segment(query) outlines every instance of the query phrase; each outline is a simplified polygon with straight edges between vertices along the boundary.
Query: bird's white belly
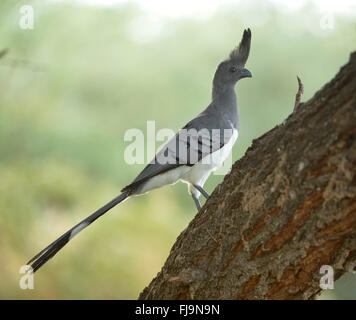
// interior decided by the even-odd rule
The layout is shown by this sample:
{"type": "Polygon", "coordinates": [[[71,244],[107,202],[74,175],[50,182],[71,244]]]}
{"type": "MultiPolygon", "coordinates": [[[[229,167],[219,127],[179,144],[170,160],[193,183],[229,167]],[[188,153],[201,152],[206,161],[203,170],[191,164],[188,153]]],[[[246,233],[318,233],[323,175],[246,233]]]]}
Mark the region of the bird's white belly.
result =
{"type": "Polygon", "coordinates": [[[212,172],[222,166],[223,162],[227,159],[238,136],[238,131],[234,128],[233,134],[230,140],[223,147],[209,155],[204,158],[193,166],[192,166],[190,170],[183,175],[181,179],[184,182],[192,184],[198,184],[199,186],[203,186],[206,180],[212,172]]]}
{"type": "Polygon", "coordinates": [[[186,172],[189,171],[190,167],[186,166],[181,166],[171,170],[153,177],[148,180],[143,186],[137,194],[143,194],[151,190],[167,185],[169,185],[177,183],[186,172]]]}
{"type": "MultiPolygon", "coordinates": [[[[234,144],[238,136],[238,131],[234,129],[232,137],[222,148],[205,157],[199,162],[192,166],[183,165],[151,178],[146,182],[137,194],[143,194],[151,190],[167,185],[175,184],[180,180],[191,185],[196,184],[202,187],[211,173],[221,166],[229,155],[234,144]]],[[[189,190],[191,193],[193,189],[190,186],[189,190]]]]}

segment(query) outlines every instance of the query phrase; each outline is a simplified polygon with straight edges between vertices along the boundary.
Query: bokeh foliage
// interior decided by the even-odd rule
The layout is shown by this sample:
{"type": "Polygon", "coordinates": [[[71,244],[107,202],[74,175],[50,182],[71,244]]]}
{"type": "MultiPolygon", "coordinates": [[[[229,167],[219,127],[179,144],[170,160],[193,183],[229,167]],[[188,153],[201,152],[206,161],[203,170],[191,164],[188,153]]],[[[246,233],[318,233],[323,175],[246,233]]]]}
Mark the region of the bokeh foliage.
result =
{"type": "MultiPolygon", "coordinates": [[[[221,8],[214,16],[202,19],[195,18],[167,19],[160,31],[147,36],[142,24],[147,14],[134,5],[106,8],[73,5],[59,2],[30,1],[35,11],[35,30],[21,30],[18,25],[20,3],[10,0],[1,0],[0,5],[0,48],[10,48],[9,54],[0,61],[0,298],[89,299],[93,298],[122,299],[135,298],[161,268],[176,238],[197,212],[182,183],[125,202],[95,223],[68,245],[35,276],[35,290],[21,290],[18,285],[20,266],[41,249],[94,210],[116,196],[122,187],[130,182],[143,166],[125,164],[123,152],[128,143],[123,140],[125,131],[131,128],[146,130],[146,120],[156,120],[156,129],[169,128],[176,130],[207,106],[210,100],[211,80],[217,65],[238,42],[245,27],[251,27],[253,34],[251,54],[247,65],[254,77],[241,81],[237,87],[241,118],[241,132],[233,153],[234,161],[242,156],[252,140],[282,122],[292,111],[297,86],[296,75],[300,75],[305,87],[304,101],[334,76],[355,48],[356,32],[355,22],[347,17],[336,16],[334,30],[320,29],[320,13],[310,5],[297,12],[280,11],[267,2],[252,1],[242,6],[221,8]]],[[[350,274],[336,283],[336,289],[323,294],[323,298],[356,298],[355,275],[350,274]]],[[[212,176],[206,185],[209,192],[223,180],[223,176],[212,176]]]]}

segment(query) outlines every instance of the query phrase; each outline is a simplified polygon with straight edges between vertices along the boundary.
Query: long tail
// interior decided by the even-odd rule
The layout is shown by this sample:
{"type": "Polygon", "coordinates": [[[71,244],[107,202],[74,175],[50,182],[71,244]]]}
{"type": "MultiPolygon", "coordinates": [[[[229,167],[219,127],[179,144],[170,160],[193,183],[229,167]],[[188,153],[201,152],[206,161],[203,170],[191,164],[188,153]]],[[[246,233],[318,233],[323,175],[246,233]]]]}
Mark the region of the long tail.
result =
{"type": "Polygon", "coordinates": [[[124,192],[118,196],[111,201],[83,220],[76,225],[36,255],[26,264],[31,266],[34,272],[37,270],[56,254],[60,250],[76,235],[85,228],[116,205],[125,200],[129,196],[128,192],[124,192]]]}

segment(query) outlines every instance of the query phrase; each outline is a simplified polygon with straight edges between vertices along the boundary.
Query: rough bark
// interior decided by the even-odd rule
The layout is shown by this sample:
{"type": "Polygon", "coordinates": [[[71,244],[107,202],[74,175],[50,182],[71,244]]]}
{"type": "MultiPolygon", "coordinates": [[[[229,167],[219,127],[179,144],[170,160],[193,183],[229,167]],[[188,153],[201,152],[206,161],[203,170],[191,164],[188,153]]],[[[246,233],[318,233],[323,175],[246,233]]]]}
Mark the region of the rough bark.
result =
{"type": "Polygon", "coordinates": [[[321,265],[331,265],[335,270],[335,280],[344,273],[355,269],[356,257],[356,52],[353,52],[348,64],[341,68],[338,74],[306,103],[299,103],[297,110],[281,124],[254,141],[243,157],[233,165],[231,172],[215,190],[206,204],[177,239],[163,268],[141,294],[139,299],[312,299],[321,291],[319,283],[321,277],[320,270],[321,265]]]}

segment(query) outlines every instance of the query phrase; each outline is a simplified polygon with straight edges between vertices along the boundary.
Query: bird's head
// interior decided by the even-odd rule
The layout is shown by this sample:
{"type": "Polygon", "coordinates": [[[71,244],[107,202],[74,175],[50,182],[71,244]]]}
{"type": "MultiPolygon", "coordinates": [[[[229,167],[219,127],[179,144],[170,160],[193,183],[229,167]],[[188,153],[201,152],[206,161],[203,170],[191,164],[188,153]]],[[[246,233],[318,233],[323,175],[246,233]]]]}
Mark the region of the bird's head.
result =
{"type": "Polygon", "coordinates": [[[244,68],[249,55],[251,39],[251,33],[250,29],[244,30],[242,39],[238,47],[237,47],[230,53],[229,58],[220,63],[215,73],[213,82],[214,86],[218,86],[235,85],[237,81],[243,78],[252,77],[251,73],[248,69],[244,68]]]}

